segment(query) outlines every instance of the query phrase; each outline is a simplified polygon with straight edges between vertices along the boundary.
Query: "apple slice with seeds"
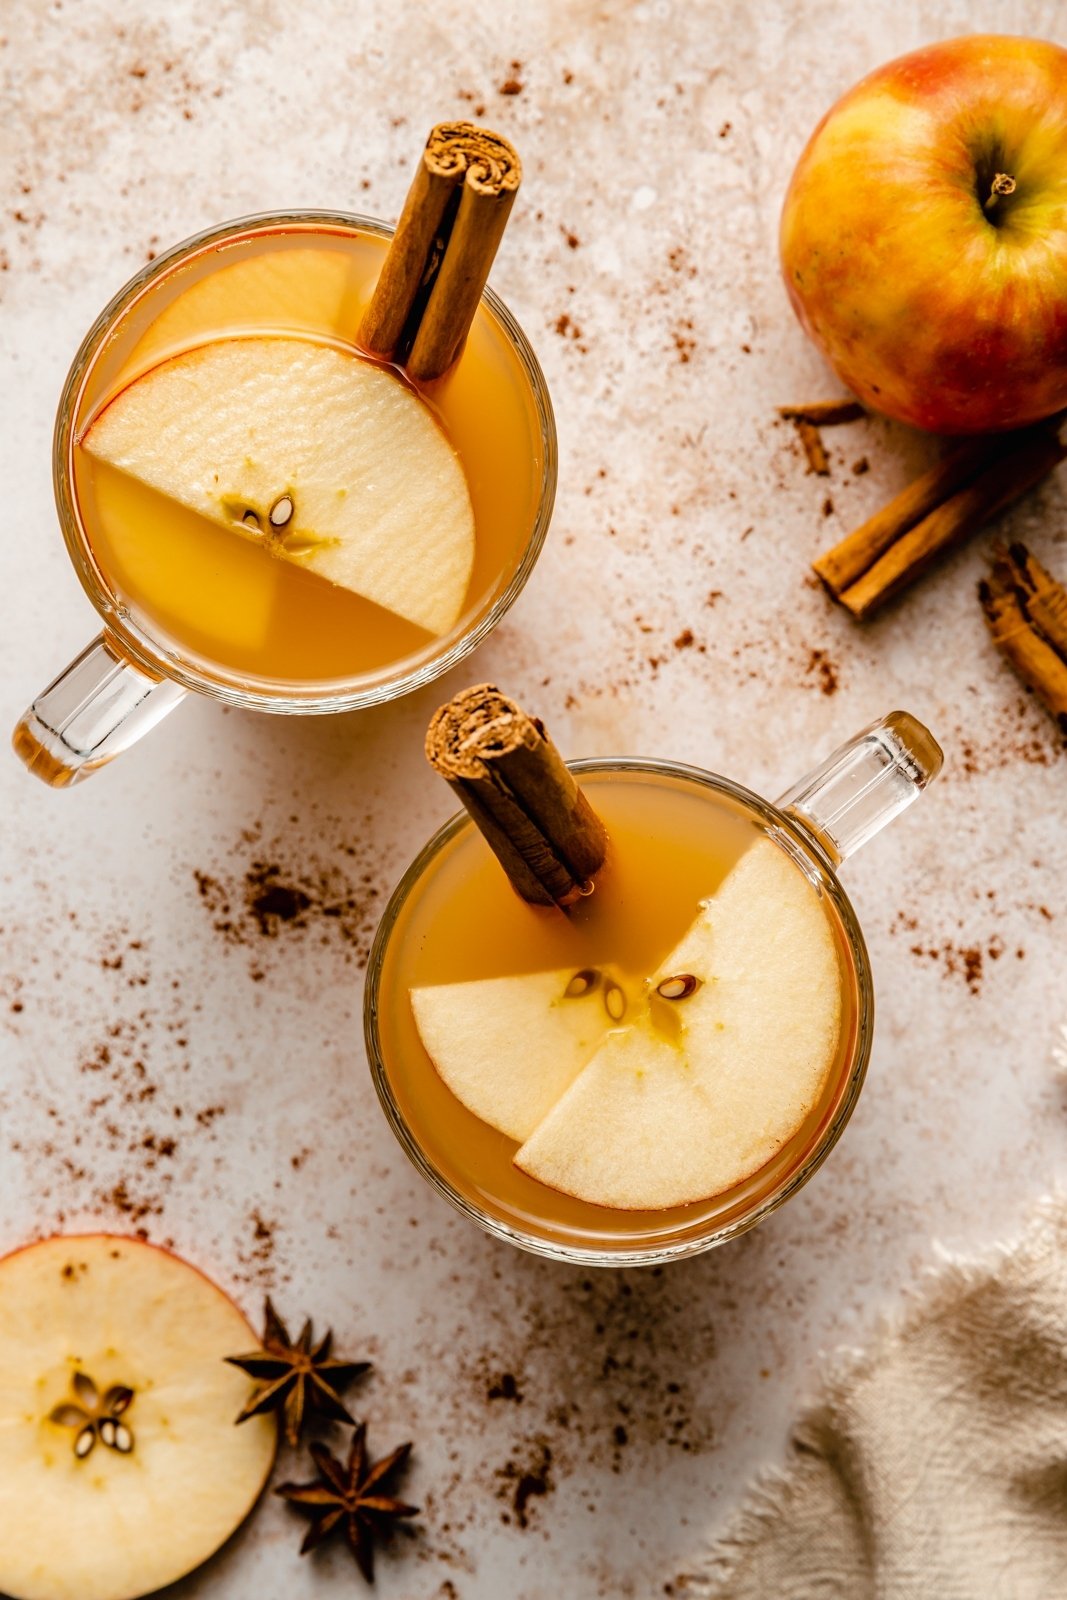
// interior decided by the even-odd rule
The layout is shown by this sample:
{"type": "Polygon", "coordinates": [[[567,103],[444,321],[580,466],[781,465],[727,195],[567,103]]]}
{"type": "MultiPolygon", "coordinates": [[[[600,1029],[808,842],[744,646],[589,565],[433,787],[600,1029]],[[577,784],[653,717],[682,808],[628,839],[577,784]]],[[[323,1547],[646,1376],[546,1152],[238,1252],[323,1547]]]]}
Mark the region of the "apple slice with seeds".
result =
{"type": "Polygon", "coordinates": [[[474,560],[475,526],[469,491],[461,464],[429,408],[399,377],[351,352],[292,337],[218,340],[173,357],[130,384],[94,419],[82,441],[85,451],[234,533],[262,544],[263,549],[383,607],[436,636],[450,632],[462,612],[474,560]]]}
{"type": "Polygon", "coordinates": [[[619,1209],[656,1210],[697,1202],[732,1188],[757,1172],[799,1130],[819,1100],[836,1054],[840,1027],[840,969],[830,924],[814,889],[791,859],[777,845],[763,839],[747,850],[650,982],[648,1002],[628,1027],[614,1029],[516,1155],[514,1164],[533,1178],[588,1203],[619,1209]]]}
{"type": "Polygon", "coordinates": [[[269,1476],[278,1440],[274,1419],[257,1417],[240,1429],[233,1422],[249,1392],[248,1380],[224,1361],[232,1352],[257,1340],[237,1306],[203,1275],[178,1257],[138,1240],[101,1234],[47,1239],[0,1259],[0,1592],[14,1600],[132,1600],[173,1582],[206,1561],[249,1515],[269,1476]]]}
{"type": "Polygon", "coordinates": [[[621,991],[610,973],[590,968],[540,972],[417,988],[411,991],[412,1009],[422,1042],[442,1079],[461,1104],[491,1126],[520,1143],[528,1137],[565,1092],[616,1019],[608,1008],[621,991]]]}

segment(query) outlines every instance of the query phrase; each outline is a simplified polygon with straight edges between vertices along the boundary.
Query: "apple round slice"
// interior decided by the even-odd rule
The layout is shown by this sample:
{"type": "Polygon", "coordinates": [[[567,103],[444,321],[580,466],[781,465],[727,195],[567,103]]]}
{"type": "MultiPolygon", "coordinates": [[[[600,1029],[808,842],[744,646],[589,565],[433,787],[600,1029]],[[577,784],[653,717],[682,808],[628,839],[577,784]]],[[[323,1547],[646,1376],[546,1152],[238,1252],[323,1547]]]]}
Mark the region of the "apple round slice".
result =
{"type": "Polygon", "coordinates": [[[269,1478],[278,1439],[274,1418],[255,1418],[239,1429],[233,1421],[248,1395],[248,1380],[223,1359],[259,1342],[236,1305],[201,1273],[170,1253],[133,1239],[96,1235],[48,1239],[0,1259],[0,1592],[17,1600],[131,1600],[174,1582],[210,1557],[248,1515],[269,1478]]]}
{"type": "Polygon", "coordinates": [[[572,968],[412,989],[412,1009],[424,1047],[450,1091],[473,1114],[520,1144],[527,1139],[571,1084],[613,1022],[605,1006],[605,985],[612,980],[600,970],[572,968]]]}
{"type": "Polygon", "coordinates": [[[232,532],[260,543],[272,556],[291,561],[439,636],[450,631],[462,611],[474,560],[474,519],[467,482],[458,458],[427,405],[396,376],[350,352],[291,337],[218,340],[173,357],[130,384],[95,419],[81,442],[86,451],[232,532]]]}
{"type": "Polygon", "coordinates": [[[533,1178],[583,1201],[617,1209],[658,1210],[703,1200],[734,1187],[763,1167],[800,1128],[819,1100],[836,1054],[840,1029],[841,977],[831,926],[813,888],[781,848],[763,839],[747,850],[650,982],[650,1003],[630,1027],[613,1030],[514,1158],[517,1166],[533,1178]],[[697,979],[691,993],[674,1000],[662,999],[658,988],[689,988],[669,979],[697,979]]]}

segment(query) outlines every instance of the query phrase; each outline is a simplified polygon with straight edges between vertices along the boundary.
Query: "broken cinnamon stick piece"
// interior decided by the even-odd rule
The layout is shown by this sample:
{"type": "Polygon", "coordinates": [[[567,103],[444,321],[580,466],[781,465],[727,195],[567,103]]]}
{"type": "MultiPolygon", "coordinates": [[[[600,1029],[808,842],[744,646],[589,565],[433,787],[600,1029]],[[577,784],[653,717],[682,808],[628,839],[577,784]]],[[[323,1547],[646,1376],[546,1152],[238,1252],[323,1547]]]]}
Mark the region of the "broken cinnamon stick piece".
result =
{"type": "Polygon", "coordinates": [[[828,476],[830,471],[829,462],[817,425],[803,419],[797,419],[794,424],[808,463],[807,471],[822,476],[828,476]]]}
{"type": "Polygon", "coordinates": [[[837,400],[814,402],[805,405],[781,406],[777,408],[778,414],[783,420],[807,423],[815,427],[840,425],[861,419],[867,413],[861,403],[854,399],[844,398],[837,400]]]}
{"type": "Polygon", "coordinates": [[[607,833],[539,720],[531,717],[493,685],[483,684],[462,691],[434,714],[426,736],[426,755],[432,767],[448,781],[485,837],[521,897],[531,903],[564,908],[589,891],[591,881],[605,860],[607,833]]]}
{"type": "Polygon", "coordinates": [[[979,596],[994,643],[1024,681],[1039,697],[1056,719],[1062,731],[1067,733],[1067,663],[1031,623],[1018,589],[1013,582],[995,567],[990,578],[979,583],[979,596]]]}
{"type": "Polygon", "coordinates": [[[499,135],[469,122],[441,123],[431,130],[373,295],[359,328],[358,341],[368,353],[402,364],[414,379],[427,382],[444,374],[457,358],[476,311],[521,180],[521,162],[512,145],[499,135]]]}
{"type": "Polygon", "coordinates": [[[1005,562],[1013,581],[1022,593],[1026,613],[1052,647],[1067,661],[1067,588],[1056,580],[1022,542],[1015,542],[1005,551],[995,550],[998,566],[1005,562]]]}
{"type": "Polygon", "coordinates": [[[877,560],[851,584],[834,596],[858,619],[864,619],[908,585],[939,554],[977,530],[1045,476],[1067,455],[1067,448],[1053,431],[1038,429],[1014,436],[1015,444],[975,478],[947,498],[892,543],[877,560]]]}

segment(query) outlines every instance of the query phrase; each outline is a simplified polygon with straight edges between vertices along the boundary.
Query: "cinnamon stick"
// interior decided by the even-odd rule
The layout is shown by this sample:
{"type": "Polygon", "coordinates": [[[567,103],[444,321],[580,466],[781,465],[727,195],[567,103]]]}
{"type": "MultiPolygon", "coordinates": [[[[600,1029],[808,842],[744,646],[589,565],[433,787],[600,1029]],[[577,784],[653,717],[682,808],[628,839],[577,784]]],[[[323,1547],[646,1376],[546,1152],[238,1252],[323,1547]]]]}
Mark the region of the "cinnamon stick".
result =
{"type": "Polygon", "coordinates": [[[441,123],[431,130],[380,276],[358,332],[358,343],[371,354],[402,364],[414,380],[429,381],[442,375],[453,364],[469,331],[521,180],[521,163],[512,145],[499,135],[469,122],[441,123]]]}
{"type": "Polygon", "coordinates": [[[866,618],[905,587],[939,554],[966,538],[1046,476],[1067,454],[1067,448],[1054,431],[1038,429],[1014,436],[1014,444],[1005,452],[996,454],[993,463],[937,506],[894,542],[857,580],[839,592],[836,598],[858,619],[866,618]]]}
{"type": "Polygon", "coordinates": [[[1000,450],[1000,440],[983,438],[962,445],[940,460],[838,544],[816,559],[813,568],[836,599],[908,530],[979,472],[1000,450]]]}
{"type": "Polygon", "coordinates": [[[988,580],[983,580],[979,586],[979,596],[995,645],[1054,715],[1062,731],[1067,733],[1067,662],[1032,623],[1020,591],[1002,562],[997,562],[988,580]]]}
{"type": "Polygon", "coordinates": [[[607,846],[606,831],[538,719],[531,717],[493,685],[483,684],[462,691],[433,715],[426,738],[426,755],[432,767],[450,784],[485,837],[521,897],[534,904],[565,907],[590,890],[591,881],[604,862],[607,846]]]}
{"type": "Polygon", "coordinates": [[[998,563],[1006,562],[1012,580],[1022,593],[1026,613],[1041,633],[1057,652],[1067,661],[1067,589],[1053,577],[1023,543],[1015,542],[1005,552],[997,551],[998,563]]]}
{"type": "Polygon", "coordinates": [[[777,408],[778,414],[783,420],[807,423],[815,427],[840,425],[861,419],[866,414],[863,405],[855,399],[843,398],[837,400],[814,402],[805,405],[781,406],[777,408]]]}

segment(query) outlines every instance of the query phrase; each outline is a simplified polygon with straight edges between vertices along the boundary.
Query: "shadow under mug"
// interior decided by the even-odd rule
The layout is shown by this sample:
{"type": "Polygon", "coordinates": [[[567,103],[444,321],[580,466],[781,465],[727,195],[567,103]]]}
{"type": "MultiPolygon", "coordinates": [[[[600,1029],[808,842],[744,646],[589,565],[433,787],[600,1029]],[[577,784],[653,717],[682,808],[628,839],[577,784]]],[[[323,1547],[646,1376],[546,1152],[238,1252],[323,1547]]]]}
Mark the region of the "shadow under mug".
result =
{"type": "Polygon", "coordinates": [[[541,368],[525,335],[500,298],[487,287],[477,314],[506,345],[525,393],[533,477],[527,528],[517,531],[513,560],[488,592],[477,598],[448,635],[377,671],[329,686],[246,683],[226,668],[190,658],[171,642],[161,642],[140,614],[134,615],[94,556],[83,522],[74,485],[73,455],[78,429],[93,400],[108,392],[100,373],[117,341],[131,328],[134,339],[148,330],[157,315],[152,299],[168,276],[200,257],[226,266],[227,247],[256,236],[290,231],[340,233],[389,240],[394,228],[376,219],[323,209],[258,214],[215,226],[171,247],[133,277],[105,308],[84,339],[64,384],[52,446],[54,491],[61,528],[77,575],[104,623],[103,631],[34,701],[15,728],[12,745],[29,770],[51,786],[66,787],[100,769],[158,723],[192,690],[241,708],[288,714],[331,714],[364,708],[405,695],[444,674],[470,653],[496,626],[524,587],[540,553],[552,513],[557,475],[557,442],[551,402],[541,368]]]}
{"type": "Polygon", "coordinates": [[[570,764],[575,774],[622,773],[669,779],[725,798],[737,805],[790,856],[835,914],[850,971],[854,1017],[849,1048],[815,1135],[798,1155],[785,1148],[758,1174],[708,1207],[697,1203],[655,1230],[638,1234],[605,1229],[564,1231],[531,1215],[529,1208],[507,1208],[473,1179],[463,1187],[456,1181],[463,1152],[449,1152],[447,1163],[432,1154],[394,1088],[382,1022],[383,1009],[403,1002],[388,992],[393,938],[403,937],[404,912],[441,855],[459,835],[475,826],[464,811],[452,819],[432,838],[406,872],[385,909],[370,956],[364,1002],[365,1039],[373,1081],[388,1122],[412,1163],[442,1198],[489,1233],[535,1254],[584,1266],[650,1266],[703,1252],[752,1228],[792,1196],[819,1168],[843,1131],[862,1087],[873,1040],[874,992],[869,957],[856,913],[837,875],[837,866],[907,808],[941,769],[944,754],[932,734],[910,714],[896,710],[848,741],[773,804],[725,777],[667,760],[589,759],[570,764]]]}

